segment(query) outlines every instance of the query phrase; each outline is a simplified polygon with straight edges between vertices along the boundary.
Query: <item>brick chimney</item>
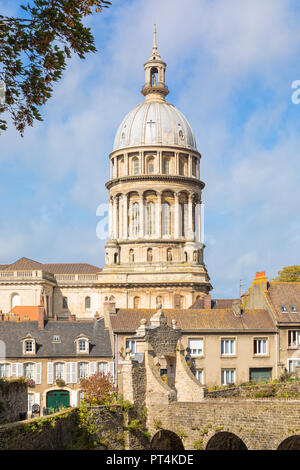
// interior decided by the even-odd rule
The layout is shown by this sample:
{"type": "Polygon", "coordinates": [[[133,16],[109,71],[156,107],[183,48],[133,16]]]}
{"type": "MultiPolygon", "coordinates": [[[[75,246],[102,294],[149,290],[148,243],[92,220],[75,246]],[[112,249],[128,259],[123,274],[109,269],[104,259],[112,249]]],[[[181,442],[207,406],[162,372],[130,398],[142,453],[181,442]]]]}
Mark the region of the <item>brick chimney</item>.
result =
{"type": "Polygon", "coordinates": [[[206,309],[211,309],[211,294],[206,294],[203,299],[203,308],[206,309]]]}
{"type": "Polygon", "coordinates": [[[267,288],[267,277],[265,271],[260,271],[262,272],[256,272],[256,274],[252,284],[252,286],[259,285],[259,286],[262,290],[266,290],[267,288]]]}
{"type": "Polygon", "coordinates": [[[45,325],[45,310],[44,306],[39,306],[38,309],[38,328],[39,330],[43,330],[45,325]]]}

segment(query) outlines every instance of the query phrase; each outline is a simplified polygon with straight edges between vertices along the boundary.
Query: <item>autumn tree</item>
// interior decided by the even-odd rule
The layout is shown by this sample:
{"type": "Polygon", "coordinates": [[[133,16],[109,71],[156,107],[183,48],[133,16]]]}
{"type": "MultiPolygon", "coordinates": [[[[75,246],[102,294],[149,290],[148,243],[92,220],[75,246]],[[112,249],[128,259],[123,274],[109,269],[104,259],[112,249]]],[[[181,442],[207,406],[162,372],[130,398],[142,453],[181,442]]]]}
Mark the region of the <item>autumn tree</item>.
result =
{"type": "Polygon", "coordinates": [[[300,265],[292,265],[294,266],[283,267],[282,270],[278,271],[278,276],[274,279],[275,281],[290,282],[300,282],[300,265]]]}
{"type": "Polygon", "coordinates": [[[0,130],[7,130],[7,122],[4,118],[3,113],[8,112],[16,129],[23,135],[26,125],[32,126],[35,119],[42,120],[39,108],[46,103],[52,94],[54,83],[60,80],[72,54],[84,59],[88,53],[97,51],[91,29],[84,25],[84,18],[97,12],[101,12],[103,8],[111,5],[111,1],[103,0],[33,0],[25,5],[21,5],[23,13],[22,18],[7,17],[0,14],[0,83],[4,83],[6,90],[4,104],[0,99],[0,130]]]}
{"type": "Polygon", "coordinates": [[[115,386],[112,382],[111,375],[99,372],[84,379],[81,379],[80,384],[81,388],[84,393],[84,401],[92,405],[101,405],[110,404],[116,402],[117,395],[115,386]]]}

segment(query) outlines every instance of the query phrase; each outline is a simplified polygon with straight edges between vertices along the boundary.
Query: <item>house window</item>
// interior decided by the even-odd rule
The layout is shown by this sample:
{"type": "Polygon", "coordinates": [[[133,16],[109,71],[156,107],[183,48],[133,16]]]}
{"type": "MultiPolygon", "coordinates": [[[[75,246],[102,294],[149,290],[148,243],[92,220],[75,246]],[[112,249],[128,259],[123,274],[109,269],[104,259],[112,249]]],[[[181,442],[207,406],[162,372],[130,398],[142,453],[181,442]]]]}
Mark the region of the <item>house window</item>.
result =
{"type": "Polygon", "coordinates": [[[293,372],[294,374],[296,366],[297,367],[300,367],[300,360],[298,359],[289,359],[288,362],[288,370],[289,372],[293,372]]]}
{"type": "Polygon", "coordinates": [[[235,382],[235,369],[223,369],[221,372],[221,381],[222,385],[227,385],[236,383],[235,382]]]}
{"type": "Polygon", "coordinates": [[[78,400],[79,404],[84,401],[84,393],[83,391],[79,391],[78,394],[78,400]]]}
{"type": "Polygon", "coordinates": [[[67,297],[63,297],[62,302],[62,308],[64,309],[68,309],[68,301],[67,297]]]}
{"type": "Polygon", "coordinates": [[[132,340],[126,340],[126,349],[130,348],[131,350],[130,355],[134,355],[136,352],[136,341],[132,340]]]}
{"type": "Polygon", "coordinates": [[[254,354],[257,355],[266,355],[267,353],[267,339],[265,338],[258,338],[254,339],[254,354]]]}
{"type": "Polygon", "coordinates": [[[10,364],[3,363],[1,364],[0,365],[0,378],[7,377],[7,378],[10,377],[10,364]]]}
{"type": "Polygon", "coordinates": [[[105,362],[102,362],[98,363],[98,372],[107,375],[107,363],[105,362]]]}
{"type": "Polygon", "coordinates": [[[296,330],[292,330],[288,331],[288,346],[291,347],[296,347],[300,345],[300,331],[296,330]]]}
{"type": "Polygon", "coordinates": [[[133,171],[134,175],[140,174],[139,173],[139,161],[137,158],[133,160],[133,171]]]}
{"type": "Polygon", "coordinates": [[[221,339],[221,355],[234,355],[235,353],[235,340],[233,339],[221,339]]]}
{"type": "Polygon", "coordinates": [[[169,174],[169,159],[167,158],[166,157],[163,161],[163,173],[165,174],[169,174]]]}
{"type": "Polygon", "coordinates": [[[91,299],[88,295],[86,298],[85,296],[85,308],[86,310],[91,308],[91,299]]]}
{"type": "Polygon", "coordinates": [[[78,377],[79,379],[83,379],[87,378],[88,374],[88,363],[82,362],[78,364],[78,377]]]}
{"type": "Polygon", "coordinates": [[[203,369],[197,369],[195,372],[196,379],[202,384],[204,383],[203,376],[203,369]]]}
{"type": "Polygon", "coordinates": [[[54,366],[54,378],[55,380],[62,379],[63,381],[64,377],[64,364],[62,363],[55,363],[54,366]]]}
{"type": "Polygon", "coordinates": [[[78,348],[79,352],[86,352],[87,350],[87,341],[84,339],[82,339],[78,341],[78,348]]]}
{"type": "Polygon", "coordinates": [[[189,339],[189,347],[192,356],[199,356],[203,355],[203,339],[189,339]]]}
{"type": "Polygon", "coordinates": [[[35,397],[34,393],[29,393],[28,396],[28,412],[31,413],[32,413],[32,407],[34,404],[34,397],[35,397]]]}
{"type": "Polygon", "coordinates": [[[24,365],[24,376],[28,379],[34,379],[34,364],[32,363],[27,363],[25,364],[24,365]]]}
{"type": "Polygon", "coordinates": [[[32,340],[26,340],[25,343],[25,353],[30,353],[34,351],[34,344],[32,340]]]}

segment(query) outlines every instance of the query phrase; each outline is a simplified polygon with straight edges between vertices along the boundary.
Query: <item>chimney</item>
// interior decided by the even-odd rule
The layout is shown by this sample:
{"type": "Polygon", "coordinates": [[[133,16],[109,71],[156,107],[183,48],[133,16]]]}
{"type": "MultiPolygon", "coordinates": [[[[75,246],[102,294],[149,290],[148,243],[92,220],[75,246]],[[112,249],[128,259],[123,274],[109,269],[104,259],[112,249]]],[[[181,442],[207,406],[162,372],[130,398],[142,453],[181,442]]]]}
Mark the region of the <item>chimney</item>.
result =
{"type": "Polygon", "coordinates": [[[267,277],[265,271],[260,271],[262,272],[256,272],[256,274],[252,284],[252,286],[257,285],[263,290],[267,290],[267,277]]]}
{"type": "Polygon", "coordinates": [[[211,294],[206,294],[203,299],[203,305],[204,309],[211,309],[211,294]]]}
{"type": "Polygon", "coordinates": [[[104,303],[104,314],[116,314],[116,304],[114,296],[110,296],[108,299],[106,296],[104,303]]]}
{"type": "Polygon", "coordinates": [[[39,306],[38,309],[38,328],[39,330],[43,330],[44,329],[45,321],[45,310],[43,306],[39,306]]]}

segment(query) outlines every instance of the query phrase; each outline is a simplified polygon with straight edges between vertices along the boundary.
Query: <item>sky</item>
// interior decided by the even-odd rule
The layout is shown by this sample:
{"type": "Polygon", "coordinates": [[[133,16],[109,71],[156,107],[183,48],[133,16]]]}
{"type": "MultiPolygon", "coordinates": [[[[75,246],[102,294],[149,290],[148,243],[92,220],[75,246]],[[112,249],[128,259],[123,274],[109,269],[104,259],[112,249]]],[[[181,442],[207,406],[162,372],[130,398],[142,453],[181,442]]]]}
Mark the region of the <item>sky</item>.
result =
{"type": "MultiPolygon", "coordinates": [[[[153,23],[157,25],[158,51],[167,64],[166,81],[170,91],[167,100],[176,106],[187,118],[195,134],[198,149],[201,154],[201,179],[206,184],[203,194],[204,210],[205,261],[213,286],[212,297],[217,298],[238,297],[240,281],[244,290],[250,285],[256,271],[266,271],[268,278],[274,277],[283,266],[299,264],[300,238],[300,105],[293,98],[293,82],[300,79],[300,5],[294,0],[176,0],[112,0],[112,6],[86,21],[93,31],[98,52],[83,60],[72,58],[62,80],[55,85],[53,97],[42,110],[43,122],[36,122],[21,138],[12,125],[0,137],[0,264],[10,263],[23,256],[45,263],[64,262],[86,262],[101,267],[104,263],[104,240],[98,238],[96,232],[100,220],[98,207],[108,201],[108,192],[105,185],[109,178],[109,154],[112,150],[114,136],[124,116],[144,99],[140,93],[144,80],[143,64],[148,59],[152,46],[153,23]]],[[[11,15],[19,13],[20,0],[0,0],[0,13],[11,15]]]]}

